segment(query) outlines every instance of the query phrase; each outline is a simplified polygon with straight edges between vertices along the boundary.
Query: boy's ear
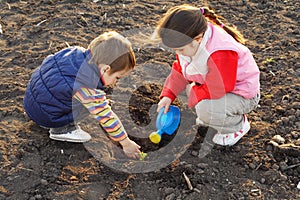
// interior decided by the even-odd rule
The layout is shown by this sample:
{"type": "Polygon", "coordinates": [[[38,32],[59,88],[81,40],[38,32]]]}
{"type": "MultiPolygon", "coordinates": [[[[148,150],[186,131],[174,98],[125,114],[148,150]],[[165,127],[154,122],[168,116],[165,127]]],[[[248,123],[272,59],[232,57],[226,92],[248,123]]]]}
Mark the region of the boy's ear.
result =
{"type": "Polygon", "coordinates": [[[105,65],[101,68],[103,69],[103,73],[107,72],[112,68],[108,65],[105,65]]]}

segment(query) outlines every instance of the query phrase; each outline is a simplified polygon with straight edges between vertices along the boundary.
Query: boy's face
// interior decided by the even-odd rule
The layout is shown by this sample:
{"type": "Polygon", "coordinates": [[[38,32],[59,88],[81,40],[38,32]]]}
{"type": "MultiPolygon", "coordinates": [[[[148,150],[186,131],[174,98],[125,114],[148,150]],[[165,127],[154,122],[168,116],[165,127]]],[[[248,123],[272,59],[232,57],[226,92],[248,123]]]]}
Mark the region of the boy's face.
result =
{"type": "Polygon", "coordinates": [[[111,71],[110,67],[109,69],[103,71],[102,76],[102,81],[104,84],[104,86],[112,85],[116,84],[117,80],[128,75],[132,70],[125,69],[121,71],[113,72],[115,73],[110,73],[110,69],[111,71]]]}

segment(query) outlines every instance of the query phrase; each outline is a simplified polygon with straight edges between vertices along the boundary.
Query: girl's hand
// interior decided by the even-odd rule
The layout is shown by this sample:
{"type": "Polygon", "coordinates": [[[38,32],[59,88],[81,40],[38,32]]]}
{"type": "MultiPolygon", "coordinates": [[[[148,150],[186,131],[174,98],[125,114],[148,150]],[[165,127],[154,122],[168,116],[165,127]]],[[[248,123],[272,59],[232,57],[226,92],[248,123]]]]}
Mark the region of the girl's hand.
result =
{"type": "Polygon", "coordinates": [[[169,107],[172,101],[169,97],[163,97],[158,104],[157,112],[159,112],[162,107],[165,107],[164,112],[165,113],[167,113],[169,109],[169,107]]]}
{"type": "Polygon", "coordinates": [[[121,141],[120,142],[121,146],[122,145],[124,153],[129,157],[132,158],[137,159],[135,158],[140,158],[140,155],[141,153],[139,149],[140,149],[140,146],[135,143],[135,142],[131,140],[127,137],[127,138],[121,141]]]}

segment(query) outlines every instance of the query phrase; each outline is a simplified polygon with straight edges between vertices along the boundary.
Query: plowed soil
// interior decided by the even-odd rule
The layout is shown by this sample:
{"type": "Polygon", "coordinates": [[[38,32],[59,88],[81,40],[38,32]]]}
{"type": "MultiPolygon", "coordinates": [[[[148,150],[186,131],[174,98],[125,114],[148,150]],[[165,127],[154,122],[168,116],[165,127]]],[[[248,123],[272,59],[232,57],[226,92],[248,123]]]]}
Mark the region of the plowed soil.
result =
{"type": "MultiPolygon", "coordinates": [[[[88,200],[105,199],[214,199],[260,200],[265,199],[300,199],[300,189],[296,189],[300,181],[300,81],[300,50],[299,18],[300,2],[296,0],[275,1],[251,0],[181,1],[177,0],[163,1],[149,0],[145,1],[125,0],[94,1],[90,0],[28,0],[24,1],[6,0],[0,2],[0,93],[0,199],[32,200],[43,199],[84,199],[88,200]],[[202,157],[198,157],[207,129],[190,125],[190,132],[194,133],[191,144],[170,159],[170,163],[160,169],[143,173],[124,172],[112,168],[91,152],[88,146],[50,140],[47,130],[41,128],[25,116],[22,102],[25,90],[31,74],[47,55],[54,53],[68,46],[76,45],[86,47],[93,38],[108,30],[115,30],[122,33],[156,27],[156,23],[167,9],[185,2],[197,6],[209,6],[226,19],[226,23],[236,25],[248,41],[246,44],[253,53],[261,71],[261,105],[247,116],[252,125],[249,132],[235,147],[227,148],[214,146],[208,154],[202,157]],[[189,188],[184,173],[189,180],[193,188],[189,188]],[[272,138],[279,134],[282,138],[272,138]]],[[[146,47],[135,44],[134,49],[137,59],[137,67],[129,79],[136,83],[137,87],[129,86],[120,81],[119,88],[107,93],[114,101],[111,106],[118,111],[122,104],[115,97],[123,93],[131,95],[128,106],[131,119],[138,128],[153,122],[149,116],[151,106],[157,103],[163,81],[175,57],[175,53],[161,48],[146,47]],[[148,65],[162,66],[155,71],[158,81],[153,81],[153,72],[148,72],[148,65]]],[[[137,139],[136,135],[131,137],[137,140],[145,152],[157,150],[163,146],[154,146],[146,141],[137,139]]],[[[194,125],[194,111],[188,110],[185,102],[179,99],[174,103],[191,116],[190,121],[194,125]]],[[[122,124],[129,129],[128,134],[135,132],[128,127],[128,123],[125,119],[122,124]]],[[[169,153],[164,152],[158,160],[169,153]]],[[[120,117],[127,116],[123,113],[119,113],[120,117]]],[[[170,137],[164,141],[173,141],[170,137]]]]}

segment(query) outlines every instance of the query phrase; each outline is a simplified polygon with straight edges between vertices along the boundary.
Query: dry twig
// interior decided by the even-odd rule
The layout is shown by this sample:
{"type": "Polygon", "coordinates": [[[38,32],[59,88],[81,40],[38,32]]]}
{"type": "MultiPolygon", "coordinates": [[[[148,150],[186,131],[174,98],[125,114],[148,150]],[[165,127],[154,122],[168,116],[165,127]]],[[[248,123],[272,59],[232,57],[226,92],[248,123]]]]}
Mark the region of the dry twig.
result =
{"type": "Polygon", "coordinates": [[[6,2],[6,6],[7,4],[9,11],[11,8],[10,4],[6,2]]]}
{"type": "Polygon", "coordinates": [[[43,20],[34,26],[37,27],[39,26],[48,20],[46,19],[44,20],[43,20]]]}
{"type": "Polygon", "coordinates": [[[189,179],[185,173],[184,171],[183,174],[183,175],[187,183],[189,189],[192,190],[193,190],[193,187],[189,179]]]}

